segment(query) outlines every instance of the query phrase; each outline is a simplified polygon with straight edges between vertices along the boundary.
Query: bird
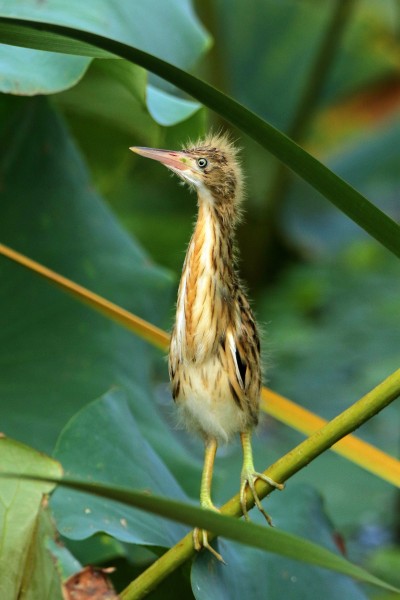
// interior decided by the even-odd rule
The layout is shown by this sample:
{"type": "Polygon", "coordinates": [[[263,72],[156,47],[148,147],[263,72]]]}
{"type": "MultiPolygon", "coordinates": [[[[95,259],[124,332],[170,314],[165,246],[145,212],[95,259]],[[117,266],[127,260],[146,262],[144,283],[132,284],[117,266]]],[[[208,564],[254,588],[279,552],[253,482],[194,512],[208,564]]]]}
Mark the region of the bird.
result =
{"type": "MultiPolygon", "coordinates": [[[[196,432],[203,438],[205,446],[204,462],[200,490],[200,506],[205,509],[218,510],[211,498],[212,476],[218,445],[230,441],[235,434],[240,434],[243,453],[240,488],[240,501],[243,515],[248,519],[247,502],[247,489],[251,490],[256,505],[271,526],[271,519],[262,506],[255,488],[255,480],[260,479],[281,490],[283,485],[255,470],[250,436],[258,421],[261,385],[260,339],[256,322],[236,267],[238,255],[235,238],[236,227],[241,219],[244,179],[238,150],[227,133],[212,133],[194,143],[189,143],[178,151],[132,146],[130,150],[142,156],[160,162],[197,192],[197,218],[184,261],[177,297],[175,322],[171,334],[168,361],[172,395],[182,419],[188,430],[196,432]]],[[[210,544],[207,531],[195,527],[193,534],[194,550],[208,549],[219,561],[224,562],[223,558],[210,544]]]]}

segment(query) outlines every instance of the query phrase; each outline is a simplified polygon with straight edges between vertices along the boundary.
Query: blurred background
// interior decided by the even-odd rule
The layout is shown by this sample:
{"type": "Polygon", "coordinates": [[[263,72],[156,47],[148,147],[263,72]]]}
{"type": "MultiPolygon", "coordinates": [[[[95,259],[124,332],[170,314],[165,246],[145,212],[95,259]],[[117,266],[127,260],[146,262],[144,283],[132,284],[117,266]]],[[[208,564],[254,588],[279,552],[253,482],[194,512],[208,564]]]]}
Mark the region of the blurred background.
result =
{"type": "MultiPolygon", "coordinates": [[[[158,164],[140,159],[126,150],[133,144],[175,149],[211,130],[227,129],[241,147],[246,177],[245,218],[238,231],[240,254],[239,271],[249,290],[257,317],[263,328],[265,380],[271,388],[328,420],[335,416],[398,368],[400,353],[400,282],[398,261],[321,196],[243,134],[162,81],[131,65],[115,68],[114,61],[97,60],[88,65],[73,84],[49,91],[50,103],[64,123],[90,171],[90,184],[104,199],[124,229],[137,241],[141,261],[164,275],[148,317],[167,330],[171,326],[177,284],[196,213],[195,197],[158,164]],[[130,68],[134,84],[121,83],[130,68]]],[[[400,220],[400,3],[396,0],[321,1],[313,0],[202,0],[194,3],[192,38],[174,48],[170,60],[192,71],[228,94],[283,131],[396,220],[400,220]]],[[[400,586],[400,497],[393,487],[332,453],[326,453],[288,483],[287,496],[309,484],[322,497],[326,514],[350,558],[358,561],[400,586]]],[[[302,440],[302,435],[264,416],[257,436],[256,460],[261,469],[302,440]]],[[[398,401],[357,431],[357,435],[396,457],[400,446],[398,401]]],[[[236,446],[222,450],[216,473],[216,500],[220,502],[237,491],[237,481],[229,475],[238,469],[240,451],[236,446]]],[[[151,372],[156,404],[172,431],[174,427],[164,361],[154,354],[151,372]]],[[[196,462],[196,474],[181,485],[195,498],[202,451],[201,444],[179,431],[174,433],[196,462]]],[[[4,130],[33,100],[3,92],[1,103],[4,130]]],[[[273,494],[268,511],[284,521],[284,495],[273,494]]],[[[10,242],[24,238],[21,234],[10,237],[10,242]]],[[[371,591],[371,597],[387,597],[371,591]]]]}

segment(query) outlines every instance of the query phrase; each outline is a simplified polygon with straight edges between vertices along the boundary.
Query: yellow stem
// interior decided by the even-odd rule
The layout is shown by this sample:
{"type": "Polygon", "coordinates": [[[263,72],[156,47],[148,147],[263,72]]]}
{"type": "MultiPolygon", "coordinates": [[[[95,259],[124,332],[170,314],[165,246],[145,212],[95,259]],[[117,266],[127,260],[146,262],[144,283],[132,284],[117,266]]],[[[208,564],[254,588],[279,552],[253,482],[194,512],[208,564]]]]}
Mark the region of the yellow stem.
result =
{"type": "MultiPolygon", "coordinates": [[[[400,461],[357,437],[353,435],[347,435],[331,447],[333,451],[395,486],[400,487],[400,461]]],[[[262,388],[261,409],[288,426],[309,436],[329,422],[268,388],[262,388]]]]}
{"type": "Polygon", "coordinates": [[[54,284],[86,304],[95,309],[164,351],[168,348],[169,341],[169,337],[167,333],[137,316],[83,287],[67,278],[14,250],[0,243],[0,254],[7,258],[32,271],[54,284]]]}

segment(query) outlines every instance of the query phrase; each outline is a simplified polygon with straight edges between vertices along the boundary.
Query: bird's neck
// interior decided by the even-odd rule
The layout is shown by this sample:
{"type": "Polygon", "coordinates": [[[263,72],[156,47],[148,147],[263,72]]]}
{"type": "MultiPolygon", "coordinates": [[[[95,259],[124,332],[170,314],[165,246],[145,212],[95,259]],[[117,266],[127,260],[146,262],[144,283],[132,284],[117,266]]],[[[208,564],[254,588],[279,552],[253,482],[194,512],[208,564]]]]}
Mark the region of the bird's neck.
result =
{"type": "Polygon", "coordinates": [[[231,318],[232,300],[237,288],[237,282],[234,266],[234,222],[223,214],[219,213],[210,197],[199,196],[199,206],[197,222],[189,245],[183,269],[178,295],[175,336],[180,347],[182,359],[200,363],[208,358],[217,348],[231,318]]]}

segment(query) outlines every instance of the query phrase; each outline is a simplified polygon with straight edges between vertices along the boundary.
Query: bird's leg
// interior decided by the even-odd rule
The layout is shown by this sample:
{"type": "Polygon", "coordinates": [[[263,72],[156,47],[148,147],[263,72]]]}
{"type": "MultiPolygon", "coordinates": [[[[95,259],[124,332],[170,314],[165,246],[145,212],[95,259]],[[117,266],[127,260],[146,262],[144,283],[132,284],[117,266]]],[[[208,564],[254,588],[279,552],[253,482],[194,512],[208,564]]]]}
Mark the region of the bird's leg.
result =
{"type": "Polygon", "coordinates": [[[240,434],[243,451],[243,465],[241,475],[240,500],[243,514],[246,520],[249,520],[249,517],[247,507],[247,495],[246,491],[248,485],[253,495],[254,501],[257,507],[264,516],[271,527],[272,523],[271,517],[266,512],[262,506],[255,487],[255,482],[257,479],[261,479],[272,486],[280,490],[284,488],[283,484],[277,483],[267,476],[261,473],[255,471],[251,444],[251,433],[247,431],[240,434]]]}
{"type": "MultiPolygon", "coordinates": [[[[217,441],[214,437],[207,440],[205,447],[205,454],[200,493],[200,503],[202,508],[219,512],[219,510],[213,503],[211,499],[211,487],[214,462],[217,449],[217,441]]],[[[207,549],[220,561],[225,563],[222,557],[210,544],[208,540],[208,533],[206,530],[196,527],[193,531],[193,543],[196,551],[200,551],[203,547],[207,549]]]]}

